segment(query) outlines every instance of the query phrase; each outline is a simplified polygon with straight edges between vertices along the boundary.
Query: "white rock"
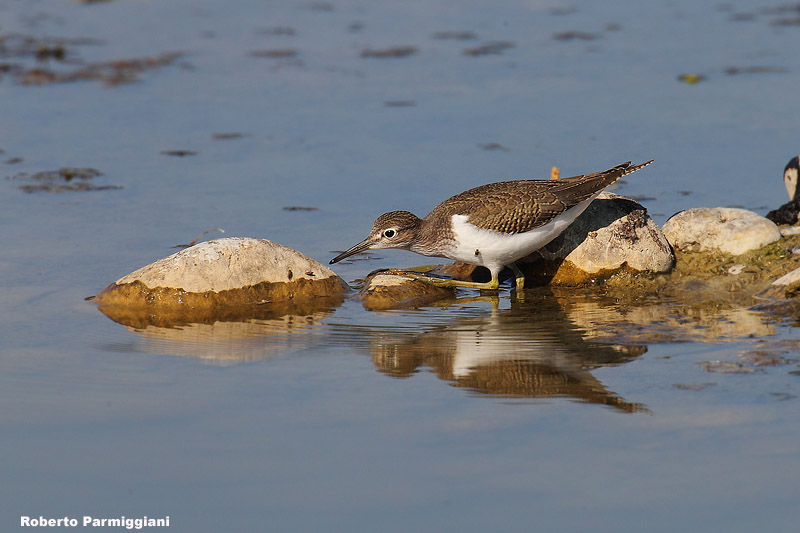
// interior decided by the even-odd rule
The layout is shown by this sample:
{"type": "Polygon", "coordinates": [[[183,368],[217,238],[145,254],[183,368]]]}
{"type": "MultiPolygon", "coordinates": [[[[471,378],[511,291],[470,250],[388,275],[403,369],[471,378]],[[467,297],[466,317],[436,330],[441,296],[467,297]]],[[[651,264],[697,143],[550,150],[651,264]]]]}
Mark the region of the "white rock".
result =
{"type": "Polygon", "coordinates": [[[784,275],[773,281],[771,285],[776,286],[788,286],[800,283],[800,267],[784,275]]]}
{"type": "Polygon", "coordinates": [[[728,268],[727,273],[733,275],[738,275],[745,271],[746,265],[740,264],[736,264],[728,268]]]}
{"type": "Polygon", "coordinates": [[[148,287],[162,287],[179,288],[189,292],[223,291],[264,283],[290,282],[302,279],[319,280],[335,276],[334,272],[320,263],[289,247],[263,239],[232,237],[203,242],[141,268],[116,281],[117,285],[139,281],[148,287]]]}
{"type": "Polygon", "coordinates": [[[200,243],[137,270],[108,286],[96,296],[95,301],[107,315],[114,313],[118,322],[129,324],[165,324],[207,320],[223,313],[231,316],[240,310],[250,316],[291,300],[295,302],[342,294],[348,289],[347,284],[330,269],[295,250],[264,239],[240,238],[226,238],[200,243]]]}
{"type": "Polygon", "coordinates": [[[662,228],[667,239],[673,247],[686,251],[708,251],[715,250],[737,255],[761,248],[781,238],[780,231],[774,223],[751,211],[735,208],[693,208],[679,213],[670,218],[662,228]]]}
{"type": "Polygon", "coordinates": [[[624,265],[634,270],[658,273],[669,271],[674,264],[674,256],[668,243],[657,224],[648,216],[645,208],[633,200],[610,193],[602,193],[572,225],[558,238],[539,252],[545,260],[566,260],[582,271],[591,274],[603,271],[616,271],[624,265]]]}
{"type": "Polygon", "coordinates": [[[800,234],[800,226],[787,226],[789,227],[780,228],[780,232],[782,236],[786,237],[798,234],[800,234]]]}

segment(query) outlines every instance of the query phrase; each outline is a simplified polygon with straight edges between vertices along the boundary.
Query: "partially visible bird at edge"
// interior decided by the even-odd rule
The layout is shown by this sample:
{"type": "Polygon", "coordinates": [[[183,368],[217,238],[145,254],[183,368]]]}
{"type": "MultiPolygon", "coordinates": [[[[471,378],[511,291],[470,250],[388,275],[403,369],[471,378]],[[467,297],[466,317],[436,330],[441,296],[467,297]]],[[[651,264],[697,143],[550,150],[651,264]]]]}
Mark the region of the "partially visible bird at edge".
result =
{"type": "Polygon", "coordinates": [[[777,224],[785,224],[794,225],[800,217],[800,197],[798,194],[798,173],[800,169],[800,155],[790,160],[784,168],[784,181],[790,201],[784,204],[780,207],[767,213],[766,218],[777,224]]]}

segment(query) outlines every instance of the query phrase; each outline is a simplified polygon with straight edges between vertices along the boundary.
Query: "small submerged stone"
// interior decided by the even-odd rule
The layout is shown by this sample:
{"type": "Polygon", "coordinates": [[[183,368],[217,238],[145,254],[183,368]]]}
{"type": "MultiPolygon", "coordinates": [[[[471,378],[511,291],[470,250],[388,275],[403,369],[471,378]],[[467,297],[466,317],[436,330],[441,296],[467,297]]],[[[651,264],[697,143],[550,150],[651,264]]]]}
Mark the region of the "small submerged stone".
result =
{"type": "Polygon", "coordinates": [[[447,298],[455,298],[455,289],[439,287],[430,284],[410,277],[401,270],[390,269],[373,273],[368,277],[358,296],[365,308],[374,311],[407,307],[417,307],[429,304],[447,298]]]}
{"type": "Polygon", "coordinates": [[[683,251],[719,251],[734,255],[740,255],[750,251],[759,249],[780,239],[782,234],[774,223],[751,211],[743,209],[718,207],[719,208],[695,208],[680,212],[669,219],[663,227],[663,232],[672,246],[683,251]]]}
{"type": "Polygon", "coordinates": [[[229,314],[232,309],[246,313],[249,308],[343,294],[348,288],[347,284],[327,267],[288,247],[263,239],[241,238],[232,237],[203,242],[157,261],[121,278],[101,291],[94,300],[107,315],[105,307],[117,307],[140,310],[153,314],[170,314],[182,320],[189,320],[194,312],[208,318],[209,311],[229,314]]]}

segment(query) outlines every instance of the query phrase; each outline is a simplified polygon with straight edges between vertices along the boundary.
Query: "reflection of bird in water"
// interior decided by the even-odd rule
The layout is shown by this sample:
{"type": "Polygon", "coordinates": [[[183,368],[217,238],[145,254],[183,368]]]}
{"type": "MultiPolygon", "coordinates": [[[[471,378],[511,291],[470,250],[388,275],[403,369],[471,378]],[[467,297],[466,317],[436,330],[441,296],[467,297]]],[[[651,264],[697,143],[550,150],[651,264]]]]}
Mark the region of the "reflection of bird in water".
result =
{"type": "Polygon", "coordinates": [[[627,412],[648,411],[641,404],[630,403],[609,390],[590,373],[589,369],[625,363],[634,359],[646,351],[646,347],[602,344],[584,340],[580,331],[572,325],[555,302],[538,301],[536,306],[494,312],[489,316],[463,318],[450,325],[413,337],[377,340],[372,344],[373,360],[380,371],[399,377],[407,377],[424,365],[431,367],[439,378],[478,393],[511,397],[543,398],[548,397],[571,397],[587,403],[608,405],[627,412]]]}
{"type": "Polygon", "coordinates": [[[769,212],[765,217],[777,224],[788,224],[792,225],[796,223],[800,217],[800,198],[798,195],[798,175],[800,164],[800,155],[790,160],[787,164],[784,170],[784,181],[790,201],[775,210],[769,212]]]}

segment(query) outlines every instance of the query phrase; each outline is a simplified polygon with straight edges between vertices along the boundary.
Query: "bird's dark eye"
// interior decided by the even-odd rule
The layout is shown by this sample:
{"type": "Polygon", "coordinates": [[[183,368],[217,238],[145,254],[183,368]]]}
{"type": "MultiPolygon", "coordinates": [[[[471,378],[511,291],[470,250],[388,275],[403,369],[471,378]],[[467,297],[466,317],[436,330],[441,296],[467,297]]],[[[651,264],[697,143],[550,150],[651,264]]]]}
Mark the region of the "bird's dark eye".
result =
{"type": "Polygon", "coordinates": [[[396,235],[396,231],[393,229],[388,229],[383,232],[384,237],[391,239],[392,238],[396,235]]]}

